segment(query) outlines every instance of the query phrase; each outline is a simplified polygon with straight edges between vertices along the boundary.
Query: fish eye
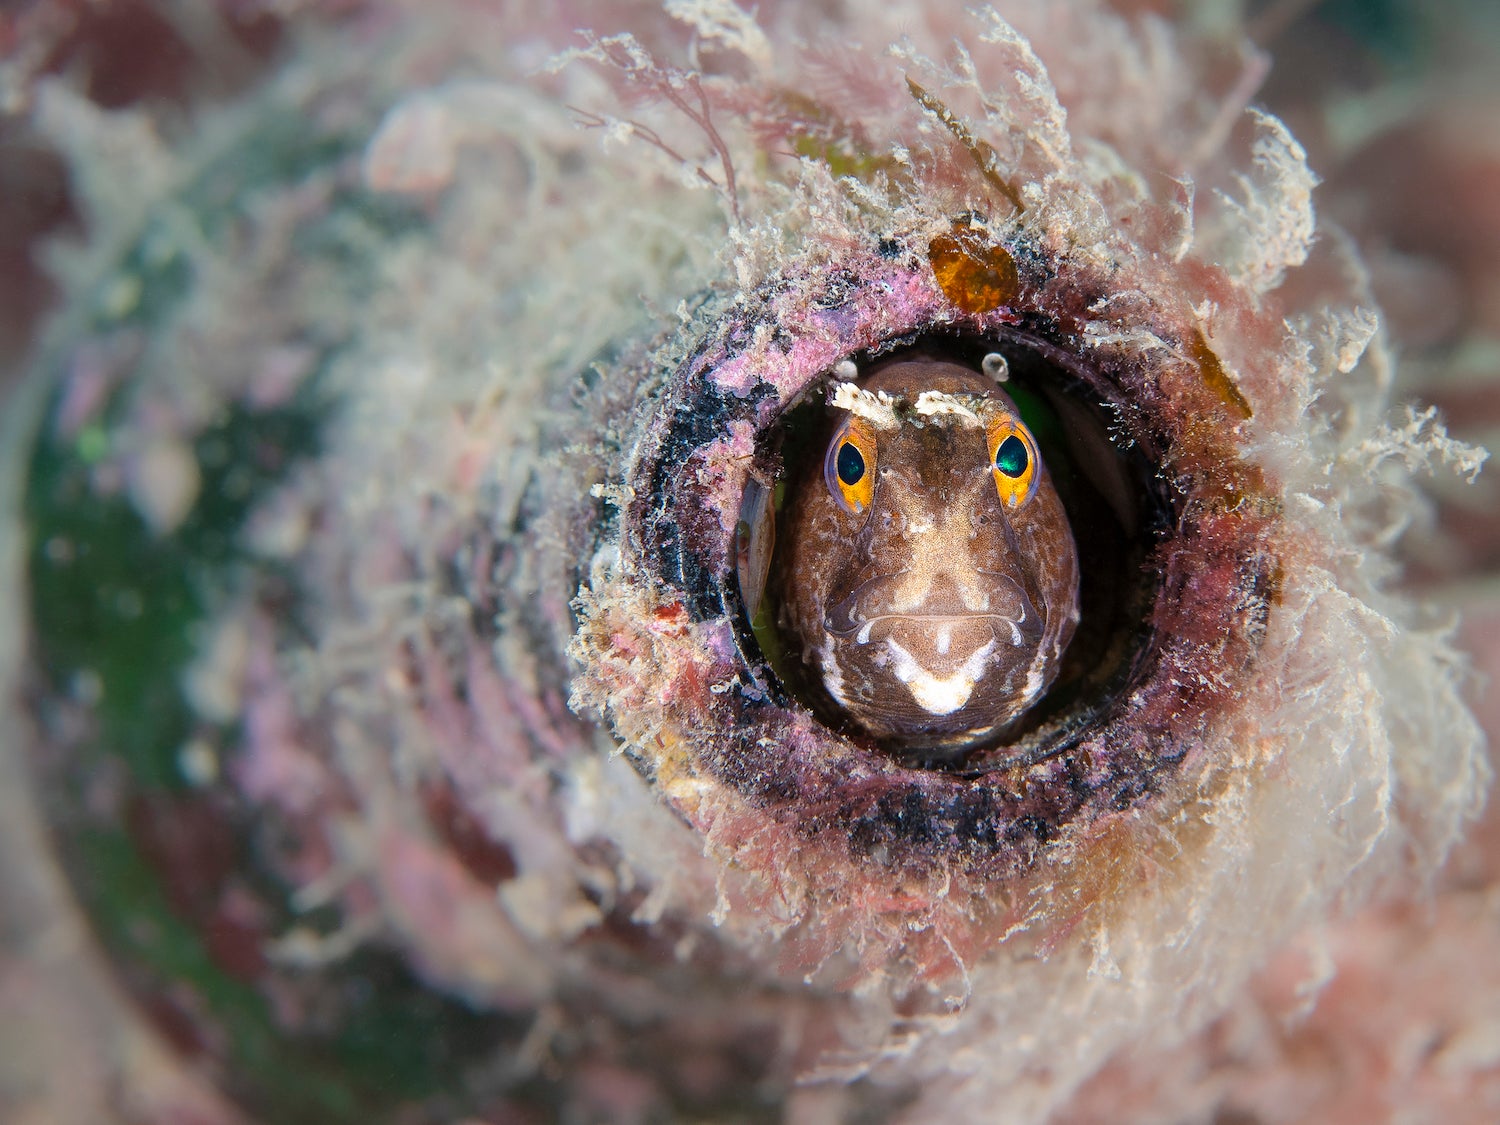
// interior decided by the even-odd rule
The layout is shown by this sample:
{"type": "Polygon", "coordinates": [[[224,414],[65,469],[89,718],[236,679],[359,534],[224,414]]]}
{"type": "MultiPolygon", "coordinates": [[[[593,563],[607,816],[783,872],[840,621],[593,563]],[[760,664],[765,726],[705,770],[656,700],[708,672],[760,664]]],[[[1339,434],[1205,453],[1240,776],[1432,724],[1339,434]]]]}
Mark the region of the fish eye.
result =
{"type": "Polygon", "coordinates": [[[865,474],[865,463],[863,457],[854,444],[846,439],[840,445],[837,452],[837,474],[842,483],[851,487],[859,484],[865,474]]]}
{"type": "Polygon", "coordinates": [[[851,418],[837,430],[829,446],[825,464],[825,479],[830,492],[847,512],[858,515],[868,510],[873,498],[876,457],[876,443],[873,431],[857,418],[851,418]]]}
{"type": "Polygon", "coordinates": [[[1033,437],[1022,422],[1007,413],[989,423],[987,434],[991,468],[999,498],[1009,508],[1015,508],[1025,503],[1034,494],[1037,481],[1038,458],[1033,437]]]}
{"type": "Polygon", "coordinates": [[[1021,478],[1029,466],[1029,459],[1024,442],[1013,434],[1004,440],[996,451],[995,464],[997,469],[1010,478],[1021,478]]]}

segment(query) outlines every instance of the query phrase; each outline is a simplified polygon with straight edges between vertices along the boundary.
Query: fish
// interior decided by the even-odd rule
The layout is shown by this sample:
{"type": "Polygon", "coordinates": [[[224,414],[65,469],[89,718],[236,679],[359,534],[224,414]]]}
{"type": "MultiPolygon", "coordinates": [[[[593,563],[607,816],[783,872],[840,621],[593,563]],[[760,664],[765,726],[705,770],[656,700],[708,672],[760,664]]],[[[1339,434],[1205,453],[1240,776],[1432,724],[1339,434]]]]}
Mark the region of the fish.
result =
{"type": "Polygon", "coordinates": [[[1070,522],[1032,435],[1011,398],[980,371],[925,357],[907,357],[874,364],[857,383],[840,383],[834,393],[836,419],[822,458],[810,457],[788,500],[785,574],[779,593],[789,633],[822,691],[824,709],[904,751],[959,751],[998,735],[1035,704],[1053,681],[1078,619],[1078,562],[1070,522]]]}

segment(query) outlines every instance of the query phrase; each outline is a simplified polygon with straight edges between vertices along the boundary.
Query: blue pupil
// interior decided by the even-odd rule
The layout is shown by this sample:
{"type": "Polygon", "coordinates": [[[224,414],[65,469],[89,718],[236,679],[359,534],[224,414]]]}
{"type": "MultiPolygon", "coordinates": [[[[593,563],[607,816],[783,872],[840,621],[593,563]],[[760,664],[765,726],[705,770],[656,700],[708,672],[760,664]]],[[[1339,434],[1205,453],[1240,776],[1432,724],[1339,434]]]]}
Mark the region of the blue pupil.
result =
{"type": "Polygon", "coordinates": [[[1002,442],[996,451],[995,460],[996,468],[1005,475],[1012,478],[1018,478],[1024,474],[1028,466],[1029,457],[1025,443],[1015,435],[1011,435],[1002,442]]]}
{"type": "Polygon", "coordinates": [[[852,443],[845,441],[839,447],[836,465],[839,478],[845,485],[852,486],[858,484],[863,477],[866,469],[864,458],[859,451],[852,443]]]}

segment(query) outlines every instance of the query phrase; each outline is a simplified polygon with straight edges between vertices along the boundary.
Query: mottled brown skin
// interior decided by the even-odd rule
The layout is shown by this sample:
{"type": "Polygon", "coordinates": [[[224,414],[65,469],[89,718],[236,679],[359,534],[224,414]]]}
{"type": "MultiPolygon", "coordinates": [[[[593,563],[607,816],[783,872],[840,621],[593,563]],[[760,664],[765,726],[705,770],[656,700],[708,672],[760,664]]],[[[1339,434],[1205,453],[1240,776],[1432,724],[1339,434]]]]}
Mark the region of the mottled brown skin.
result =
{"type": "MultiPolygon", "coordinates": [[[[984,426],[955,414],[921,415],[914,408],[924,390],[952,395],[986,421],[1005,411],[1019,420],[1015,405],[993,380],[963,366],[927,359],[893,361],[870,372],[857,386],[895,399],[895,424],[878,430],[872,501],[863,512],[851,512],[835,495],[818,459],[789,491],[782,592],[782,623],[830,717],[845,719],[897,750],[954,754],[997,737],[1040,698],[1054,678],[1078,619],[1078,569],[1075,544],[1065,511],[1039,457],[1036,485],[1028,500],[1009,508],[997,492],[984,426]]],[[[848,411],[834,409],[828,442],[837,442],[848,411]]]]}

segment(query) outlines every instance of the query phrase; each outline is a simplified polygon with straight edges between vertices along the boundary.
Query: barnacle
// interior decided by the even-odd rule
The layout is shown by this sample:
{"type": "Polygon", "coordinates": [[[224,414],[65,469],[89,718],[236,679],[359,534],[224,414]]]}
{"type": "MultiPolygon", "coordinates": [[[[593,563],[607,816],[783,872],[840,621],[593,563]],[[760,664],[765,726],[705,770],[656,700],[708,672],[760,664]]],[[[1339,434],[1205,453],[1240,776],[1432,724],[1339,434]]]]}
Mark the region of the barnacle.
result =
{"type": "MultiPolygon", "coordinates": [[[[101,249],[36,378],[47,398],[23,494],[38,759],[74,888],[149,1011],[246,1107],[276,1121],[615,1115],[623,1099],[657,1118],[776,1116],[826,1082],[825,1116],[981,1119],[1039,1119],[1124,1044],[1201,1027],[1277,945],[1336,906],[1440,862],[1486,784],[1475,725],[1457,698],[1448,649],[1387,586],[1385,505],[1410,486],[1370,476],[1398,439],[1378,429],[1389,387],[1379,323],[1350,250],[1316,227],[1304,154],[1279,120],[1212,96],[1206,45],[1079,0],[944,16],[858,5],[860,48],[822,46],[790,11],[758,23],[730,3],[675,2],[633,36],[603,28],[537,76],[517,76],[498,47],[547,39],[519,13],[402,39],[379,74],[317,39],[236,113],[180,141],[152,194],[120,206],[123,177],[95,174],[101,249]],[[1002,690],[924,664],[919,716],[802,654],[829,625],[858,636],[870,611],[809,597],[808,496],[853,520],[883,513],[877,475],[904,463],[881,431],[905,419],[973,457],[973,514],[1038,531],[987,596],[1009,602],[987,627],[1026,653],[1002,690]],[[419,89],[439,48],[483,76],[419,89]],[[879,381],[950,371],[930,387],[879,381]]],[[[38,100],[39,124],[105,160],[114,124],[61,87],[38,100]]]]}

